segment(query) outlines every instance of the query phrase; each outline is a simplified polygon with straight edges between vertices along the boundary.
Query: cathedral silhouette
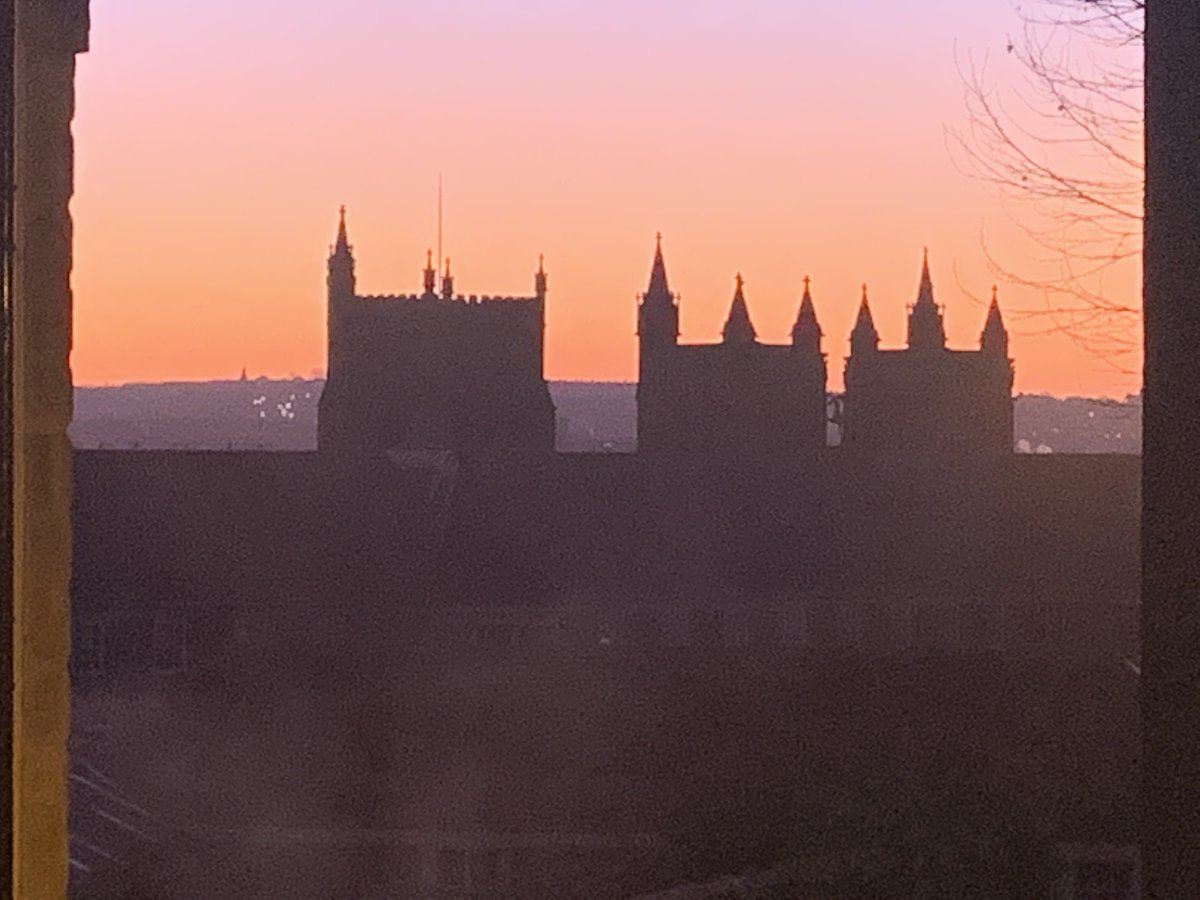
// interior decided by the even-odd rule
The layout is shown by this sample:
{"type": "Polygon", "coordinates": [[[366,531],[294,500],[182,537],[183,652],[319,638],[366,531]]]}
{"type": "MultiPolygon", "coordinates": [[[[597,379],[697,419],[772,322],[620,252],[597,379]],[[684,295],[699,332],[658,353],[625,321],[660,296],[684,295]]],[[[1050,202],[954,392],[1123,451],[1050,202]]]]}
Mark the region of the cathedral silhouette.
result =
{"type": "MultiPolygon", "coordinates": [[[[995,289],[977,350],[948,349],[941,307],[935,303],[927,252],[923,261],[916,300],[909,310],[906,348],[880,349],[865,286],[846,361],[844,398],[829,399],[822,333],[807,277],[788,345],[759,342],[740,273],[719,344],[680,344],[679,297],[670,290],[660,234],[657,240],[648,287],[638,306],[639,363],[637,425],[639,455],[649,459],[710,464],[767,464],[827,454],[830,423],[840,432],[844,452],[914,456],[978,456],[1013,452],[1013,365],[995,289]]],[[[387,451],[449,451],[472,456],[547,455],[555,448],[555,413],[543,369],[547,275],[540,263],[531,297],[456,295],[448,259],[440,281],[430,252],[420,295],[363,296],[356,293],[355,262],[343,210],[328,264],[328,374],[319,409],[319,448],[323,454],[352,457],[387,451]]]]}

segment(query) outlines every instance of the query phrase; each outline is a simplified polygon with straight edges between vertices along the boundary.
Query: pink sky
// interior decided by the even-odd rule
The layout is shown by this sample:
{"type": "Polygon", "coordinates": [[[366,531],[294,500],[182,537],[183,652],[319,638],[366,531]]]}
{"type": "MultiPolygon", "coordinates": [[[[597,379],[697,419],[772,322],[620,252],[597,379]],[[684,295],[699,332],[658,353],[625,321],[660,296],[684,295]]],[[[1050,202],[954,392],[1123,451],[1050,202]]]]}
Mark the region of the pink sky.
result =
{"type": "MultiPolygon", "coordinates": [[[[681,294],[684,339],[715,340],[740,270],[761,339],[784,340],[806,275],[810,275],[836,389],[861,282],[867,282],[884,343],[903,341],[904,307],[915,295],[922,246],[927,245],[952,345],[971,346],[985,314],[967,293],[986,298],[992,283],[979,235],[1017,266],[1031,250],[1009,218],[1015,211],[955,169],[944,131],[966,121],[956,59],[991,54],[993,78],[1015,77],[1002,47],[1019,22],[1006,0],[799,4],[791,0],[627,0],[490,3],[447,0],[423,5],[357,0],[337,4],[275,0],[109,0],[94,9],[92,48],[79,65],[74,372],[78,384],[236,377],[244,365],[252,375],[307,375],[324,368],[324,265],[340,202],[346,204],[364,294],[416,291],[426,249],[434,242],[437,175],[446,177],[446,247],[463,293],[528,293],[540,252],[550,274],[546,371],[550,378],[632,380],[636,371],[634,295],[645,288],[656,230],[662,232],[672,287],[681,294]]],[[[1019,391],[1124,395],[1139,382],[1081,350],[1070,338],[1024,322],[1012,341],[1019,391]]],[[[1105,288],[1126,300],[1139,294],[1136,266],[1111,274],[1105,288]]],[[[1001,282],[1001,303],[1013,311],[1042,305],[1043,299],[1001,282]]]]}

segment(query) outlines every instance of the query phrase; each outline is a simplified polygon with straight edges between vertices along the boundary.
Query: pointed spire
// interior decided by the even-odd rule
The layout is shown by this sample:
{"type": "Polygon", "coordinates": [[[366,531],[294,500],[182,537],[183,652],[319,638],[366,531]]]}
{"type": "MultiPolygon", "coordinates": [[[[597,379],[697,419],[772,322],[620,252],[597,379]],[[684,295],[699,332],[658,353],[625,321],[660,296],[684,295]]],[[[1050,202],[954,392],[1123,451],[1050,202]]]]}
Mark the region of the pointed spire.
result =
{"type": "Polygon", "coordinates": [[[923,259],[917,299],[914,308],[928,306],[936,309],[933,293],[933,286],[929,266],[928,247],[923,249],[923,259]]]}
{"type": "Polygon", "coordinates": [[[820,342],[823,334],[818,323],[810,291],[810,277],[804,276],[804,290],[795,324],[792,331],[792,342],[794,347],[816,353],[820,353],[820,342]]]}
{"type": "Polygon", "coordinates": [[[917,299],[909,312],[908,329],[908,342],[910,349],[944,349],[946,340],[942,312],[938,307],[934,299],[932,280],[929,267],[928,248],[924,248],[923,260],[917,299]]]}
{"type": "Polygon", "coordinates": [[[671,299],[662,248],[662,236],[660,231],[656,236],[656,247],[649,284],[645,298],[658,300],[665,299],[671,299]]]}
{"type": "Polygon", "coordinates": [[[346,222],[346,208],[344,204],[339,207],[339,222],[335,247],[335,251],[340,252],[348,252],[350,248],[348,242],[346,222]]]}
{"type": "Polygon", "coordinates": [[[331,249],[328,261],[328,276],[327,285],[331,296],[339,296],[345,298],[353,297],[355,293],[355,268],[352,248],[348,242],[345,205],[339,207],[339,220],[335,245],[331,249]]]}
{"type": "Polygon", "coordinates": [[[992,287],[992,296],[981,338],[981,349],[986,352],[995,353],[1007,358],[1008,348],[1008,333],[1003,321],[998,302],[998,293],[997,286],[992,287]]]}
{"type": "Polygon", "coordinates": [[[453,299],[454,294],[453,279],[451,272],[451,260],[447,256],[444,263],[445,267],[441,285],[442,297],[447,300],[453,299]]]}
{"type": "Polygon", "coordinates": [[[862,296],[856,322],[851,333],[851,352],[872,351],[877,349],[879,341],[879,336],[874,324],[868,301],[867,285],[864,283],[862,287],[862,296]]]}
{"type": "Polygon", "coordinates": [[[662,234],[658,233],[648,288],[645,294],[641,295],[638,310],[638,331],[644,359],[646,351],[659,347],[676,345],[679,333],[679,311],[676,297],[670,292],[662,249],[662,234]]]}
{"type": "Polygon", "coordinates": [[[433,261],[433,252],[431,248],[427,252],[427,257],[426,266],[424,272],[424,292],[426,296],[435,296],[437,276],[433,261]]]}
{"type": "Polygon", "coordinates": [[[747,344],[755,342],[757,336],[749,315],[748,308],[744,295],[744,280],[740,272],[736,277],[736,287],[729,314],[723,330],[723,337],[726,344],[747,344]]]}
{"type": "Polygon", "coordinates": [[[548,278],[544,268],[544,255],[539,253],[538,262],[538,269],[535,275],[535,292],[537,297],[544,299],[547,293],[547,288],[548,278]]]}

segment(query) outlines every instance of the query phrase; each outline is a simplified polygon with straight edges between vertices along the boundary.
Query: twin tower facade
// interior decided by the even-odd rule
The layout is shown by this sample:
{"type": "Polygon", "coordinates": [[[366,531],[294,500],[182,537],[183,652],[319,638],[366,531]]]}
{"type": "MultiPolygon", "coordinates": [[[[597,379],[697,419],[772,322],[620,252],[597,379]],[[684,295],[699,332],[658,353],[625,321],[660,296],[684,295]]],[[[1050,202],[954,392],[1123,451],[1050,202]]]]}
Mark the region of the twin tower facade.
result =
{"type": "Polygon", "coordinates": [[[812,455],[826,449],[831,424],[846,450],[890,456],[967,456],[1013,452],[1013,365],[1008,356],[1008,338],[994,290],[977,350],[948,349],[942,310],[935,302],[927,255],[923,261],[916,300],[909,308],[907,348],[881,349],[865,287],[850,340],[843,398],[831,398],[827,391],[827,362],[821,346],[823,337],[807,277],[789,344],[759,343],[739,275],[720,343],[695,345],[679,344],[679,304],[669,287],[660,238],[652,266],[649,286],[639,303],[638,447],[645,454],[675,458],[779,461],[812,455]]]}
{"type": "MultiPolygon", "coordinates": [[[[721,343],[697,345],[679,343],[679,298],[670,291],[660,239],[655,251],[649,286],[639,303],[638,454],[669,462],[781,462],[825,452],[830,423],[839,427],[845,449],[883,454],[996,454],[1012,452],[1012,365],[1007,352],[1007,337],[994,294],[978,350],[948,350],[940,307],[936,306],[926,259],[915,303],[910,307],[907,349],[881,350],[864,289],[846,366],[844,399],[829,399],[823,337],[807,280],[789,343],[776,345],[759,342],[739,275],[721,343]]],[[[547,274],[539,264],[530,297],[494,297],[456,294],[448,259],[441,277],[429,258],[421,294],[368,297],[357,293],[355,262],[343,211],[328,262],[328,357],[326,382],[319,406],[318,441],[322,454],[349,459],[389,452],[451,451],[470,456],[544,456],[555,452],[555,411],[543,370],[547,274]]]]}

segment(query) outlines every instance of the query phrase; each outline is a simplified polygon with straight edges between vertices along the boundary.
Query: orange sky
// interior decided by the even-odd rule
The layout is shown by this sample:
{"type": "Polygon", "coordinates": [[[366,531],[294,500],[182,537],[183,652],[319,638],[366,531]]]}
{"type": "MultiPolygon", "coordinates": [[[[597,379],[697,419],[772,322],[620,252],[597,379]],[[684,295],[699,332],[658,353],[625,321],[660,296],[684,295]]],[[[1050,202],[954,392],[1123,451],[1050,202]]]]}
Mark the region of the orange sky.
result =
{"type": "MultiPolygon", "coordinates": [[[[444,0],[431,9],[367,0],[336,4],[258,0],[173,0],[169,5],[110,0],[94,9],[92,49],[79,64],[74,373],[78,384],[233,378],[246,366],[252,375],[310,375],[324,367],[324,265],[340,202],[347,204],[362,293],[416,291],[426,248],[434,242],[437,173],[446,176],[446,247],[463,293],[529,293],[539,252],[550,274],[546,371],[550,378],[631,380],[636,373],[634,295],[646,285],[655,232],[662,230],[671,286],[681,294],[684,339],[715,340],[740,270],[761,339],[783,341],[795,312],[803,276],[810,275],[836,389],[861,282],[867,281],[884,343],[902,342],[904,307],[915,295],[922,245],[927,245],[952,345],[968,346],[977,338],[984,312],[966,292],[985,297],[993,280],[980,249],[980,234],[1015,267],[1032,251],[1008,216],[1015,212],[955,169],[943,130],[966,119],[955,55],[996,53],[1017,23],[1006,0],[853,4],[853,9],[813,11],[791,0],[675,0],[488,4],[480,0],[444,0]]],[[[1081,350],[1070,338],[1025,322],[1012,341],[1019,391],[1124,395],[1139,383],[1081,350]]],[[[1139,293],[1136,266],[1107,275],[1106,290],[1127,299],[1139,293]]],[[[1037,308],[1043,299],[1001,283],[1005,309],[1037,308]]],[[[992,77],[1013,76],[1000,53],[992,77]]]]}

